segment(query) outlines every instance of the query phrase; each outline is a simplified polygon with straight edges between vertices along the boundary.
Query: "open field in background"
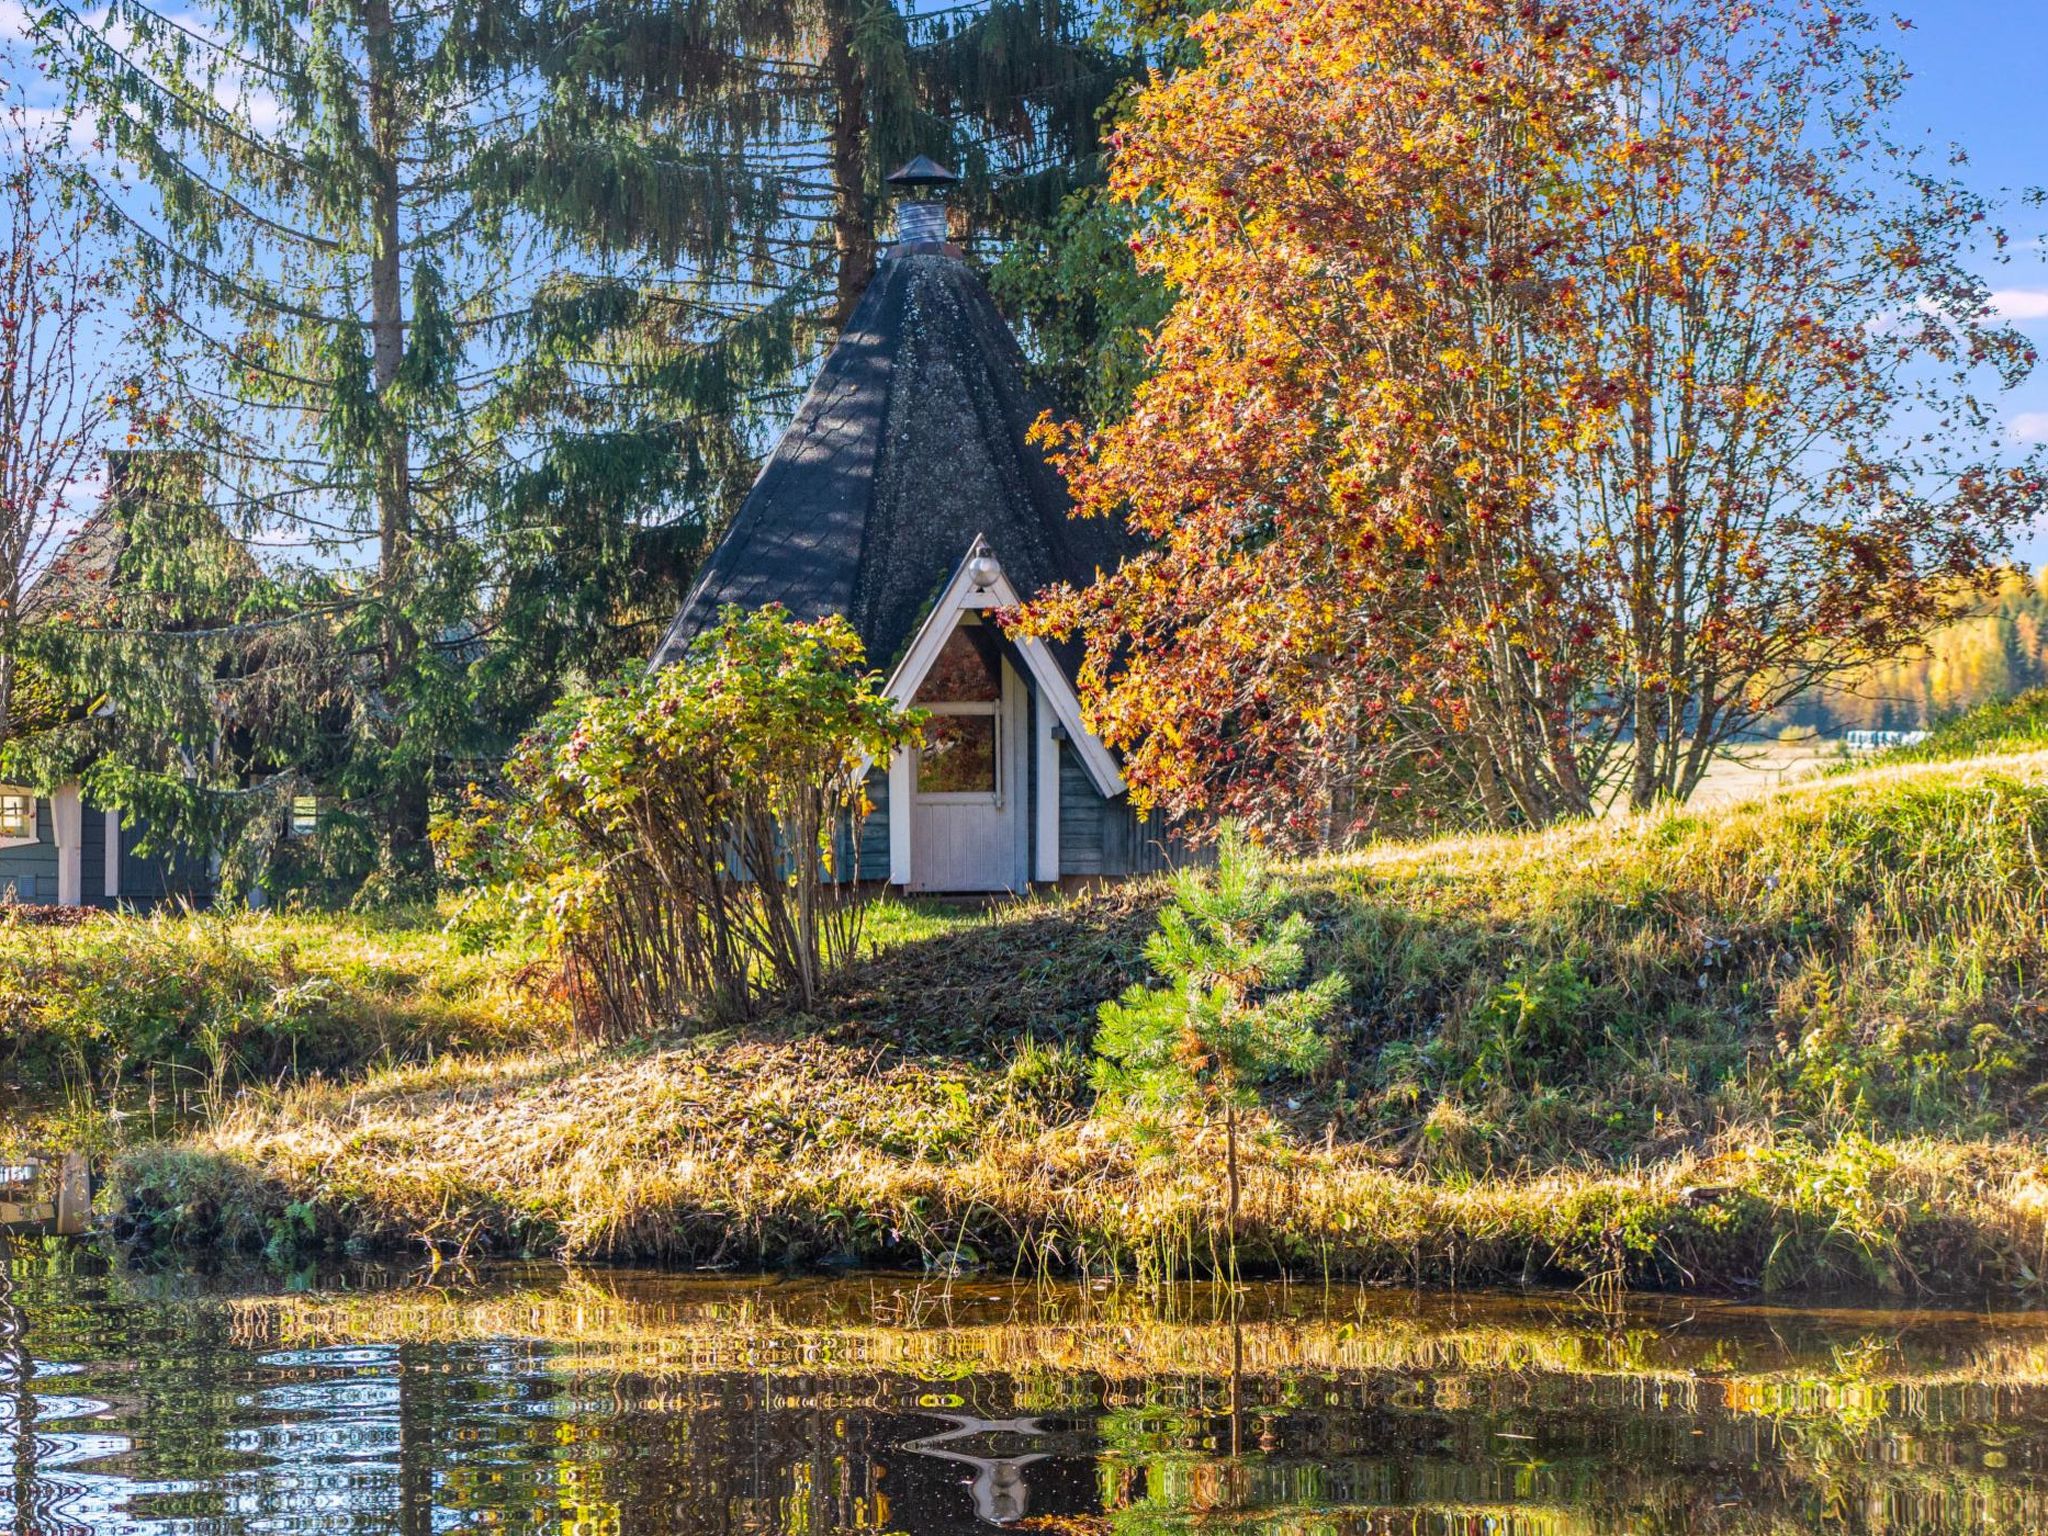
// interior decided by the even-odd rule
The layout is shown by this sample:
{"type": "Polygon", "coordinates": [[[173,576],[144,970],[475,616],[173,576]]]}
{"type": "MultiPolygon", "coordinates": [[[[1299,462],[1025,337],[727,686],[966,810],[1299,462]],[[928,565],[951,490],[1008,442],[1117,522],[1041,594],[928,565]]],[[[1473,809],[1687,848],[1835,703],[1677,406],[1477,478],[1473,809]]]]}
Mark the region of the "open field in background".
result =
{"type": "MultiPolygon", "coordinates": [[[[2048,1170],[2040,1157],[2048,1066],[2048,751],[1951,762],[1871,764],[1763,799],[1514,835],[1396,844],[1282,870],[1315,927],[1315,959],[1350,981],[1337,1063],[1317,1082],[1275,1087],[1251,1152],[1245,1248],[1251,1268],[1428,1283],[1519,1279],[1784,1291],[1854,1285],[1914,1293],[2035,1294],[2048,1276],[2048,1170]]],[[[1095,1004],[1135,977],[1157,886],[978,910],[914,908],[879,913],[878,945],[822,1018],[772,1017],[736,1033],[670,1035],[617,1047],[461,1055],[243,1099],[179,1145],[133,1148],[120,1165],[121,1233],[142,1242],[267,1247],[278,1256],[346,1247],[718,1263],[929,1262],[1159,1277],[1212,1266],[1219,1252],[1211,1136],[1193,1131],[1174,1156],[1154,1157],[1091,1115],[1086,1055],[1095,1004]]]]}
{"type": "Polygon", "coordinates": [[[1872,765],[1950,761],[1968,757],[2022,753],[2048,748],[2048,689],[2037,689],[1994,701],[1937,721],[1924,742],[1877,753],[1851,752],[1841,728],[1795,734],[1789,739],[1761,739],[1732,746],[1715,761],[1689,805],[1695,809],[1709,808],[1773,792],[1828,774],[1849,773],[1872,765]]]}
{"type": "Polygon", "coordinates": [[[1815,737],[1787,742],[1775,741],[1748,743],[1717,758],[1689,804],[1696,810],[1722,806],[1778,791],[1812,779],[1845,762],[1839,741],[1815,737]]]}

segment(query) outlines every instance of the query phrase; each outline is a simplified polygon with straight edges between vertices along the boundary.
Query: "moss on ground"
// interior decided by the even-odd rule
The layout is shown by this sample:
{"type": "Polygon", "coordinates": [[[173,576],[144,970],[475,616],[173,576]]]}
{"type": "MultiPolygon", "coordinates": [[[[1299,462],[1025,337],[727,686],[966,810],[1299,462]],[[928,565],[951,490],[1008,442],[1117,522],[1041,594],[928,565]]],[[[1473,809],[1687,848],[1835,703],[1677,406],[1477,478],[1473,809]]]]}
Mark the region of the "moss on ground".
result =
{"type": "MultiPolygon", "coordinates": [[[[1397,845],[1285,869],[1317,931],[1317,959],[1351,983],[1337,1061],[1319,1082],[1275,1085],[1252,1156],[1245,1250],[1251,1268],[1435,1283],[1537,1278],[1581,1283],[1787,1290],[1851,1287],[1970,1295],[2036,1292],[2048,1270],[2048,1176],[2041,1154],[2048,1060],[2048,753],[1958,764],[1878,767],[1734,808],[1602,822],[1536,834],[1397,845]]],[[[1214,1147],[1197,1131],[1162,1157],[1090,1114],[1085,1052],[1095,1003],[1134,977],[1157,886],[993,909],[890,909],[828,1018],[774,1018],[736,1034],[434,1061],[342,1083],[248,1096],[199,1137],[129,1155],[120,1172],[126,1234],[149,1241],[529,1252],[735,1264],[918,1260],[1162,1275],[1215,1262],[1214,1147]]]]}

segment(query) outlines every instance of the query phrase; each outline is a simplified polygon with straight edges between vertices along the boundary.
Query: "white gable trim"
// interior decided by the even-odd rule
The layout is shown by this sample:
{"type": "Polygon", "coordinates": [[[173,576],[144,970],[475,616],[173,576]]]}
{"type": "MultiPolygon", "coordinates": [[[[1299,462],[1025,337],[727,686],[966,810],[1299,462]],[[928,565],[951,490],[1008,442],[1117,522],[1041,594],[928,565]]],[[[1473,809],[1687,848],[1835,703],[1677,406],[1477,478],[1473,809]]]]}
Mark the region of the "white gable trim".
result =
{"type": "Polygon", "coordinates": [[[894,751],[889,767],[888,791],[889,882],[900,887],[907,887],[913,878],[911,829],[914,815],[915,755],[913,748],[905,746],[894,751]]]}
{"type": "Polygon", "coordinates": [[[52,836],[58,853],[57,903],[63,906],[83,905],[83,805],[80,785],[75,781],[68,781],[57,788],[51,800],[52,836]]]}
{"type": "MultiPolygon", "coordinates": [[[[963,613],[970,610],[1016,607],[1022,601],[984,539],[978,535],[886,684],[886,692],[901,710],[908,707],[963,613]]],[[[1123,793],[1126,787],[1112,752],[1082,723],[1080,703],[1070,683],[1043,642],[1032,637],[1010,637],[1042,696],[1046,698],[1097,791],[1107,799],[1123,793]]]]}
{"type": "Polygon", "coordinates": [[[1035,808],[1035,859],[1032,879],[1042,883],[1057,882],[1061,877],[1060,848],[1059,744],[1054,734],[1057,720],[1045,689],[1034,690],[1032,701],[1033,745],[1039,791],[1035,808]]]}

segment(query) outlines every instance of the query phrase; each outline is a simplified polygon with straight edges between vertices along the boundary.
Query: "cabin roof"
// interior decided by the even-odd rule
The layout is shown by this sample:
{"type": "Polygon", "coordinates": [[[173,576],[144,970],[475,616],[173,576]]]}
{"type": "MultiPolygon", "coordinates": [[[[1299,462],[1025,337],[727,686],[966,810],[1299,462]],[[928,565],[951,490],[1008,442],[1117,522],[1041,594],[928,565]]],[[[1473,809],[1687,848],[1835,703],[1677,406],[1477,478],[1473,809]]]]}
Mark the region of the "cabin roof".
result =
{"type": "Polygon", "coordinates": [[[22,617],[30,622],[64,618],[83,619],[101,616],[113,606],[115,577],[119,561],[128,544],[128,536],[111,504],[103,504],[63,543],[29,585],[22,598],[22,617]]]}
{"type": "MultiPolygon", "coordinates": [[[[1022,352],[975,272],[955,256],[927,248],[902,251],[882,263],[784,434],[654,656],[658,665],[678,658],[728,604],[754,608],[778,602],[799,619],[845,614],[861,636],[872,667],[891,669],[976,538],[983,537],[1020,593],[1028,596],[1060,580],[1085,584],[1121,559],[1124,543],[1110,523],[1072,518],[1064,482],[1026,435],[1045,405],[1026,380],[1022,352]]],[[[1075,657],[1061,646],[1061,666],[1071,675],[1075,657]]]]}
{"type": "Polygon", "coordinates": [[[257,562],[216,513],[199,499],[203,483],[197,456],[137,451],[110,453],[108,489],[98,508],[67,538],[33,578],[22,596],[21,615],[26,622],[61,620],[102,625],[118,621],[122,560],[134,542],[127,514],[156,494],[175,497],[189,506],[193,515],[183,531],[190,540],[219,541],[221,557],[233,562],[239,574],[250,578],[258,574],[257,562]]]}

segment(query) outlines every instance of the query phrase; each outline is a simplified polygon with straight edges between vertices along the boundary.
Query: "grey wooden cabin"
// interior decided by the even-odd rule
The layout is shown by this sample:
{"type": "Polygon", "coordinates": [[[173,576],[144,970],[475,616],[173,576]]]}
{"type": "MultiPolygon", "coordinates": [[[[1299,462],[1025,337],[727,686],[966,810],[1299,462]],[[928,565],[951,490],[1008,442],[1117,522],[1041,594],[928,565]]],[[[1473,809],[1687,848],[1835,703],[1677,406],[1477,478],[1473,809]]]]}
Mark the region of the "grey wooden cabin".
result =
{"type": "Polygon", "coordinates": [[[84,799],[76,783],[66,783],[50,795],[38,795],[24,786],[0,786],[0,900],[18,904],[149,908],[171,900],[205,901],[210,886],[198,861],[181,862],[141,851],[142,829],[113,810],[99,810],[84,799]]]}
{"type": "MultiPolygon", "coordinates": [[[[144,854],[144,830],[115,811],[90,804],[75,778],[40,792],[35,786],[0,783],[0,901],[31,905],[151,907],[172,900],[205,901],[211,893],[206,861],[199,855],[144,854]]],[[[56,551],[23,595],[22,616],[27,623],[101,623],[113,605],[128,537],[118,509],[124,467],[131,456],[117,453],[110,458],[108,500],[56,551]]]]}

